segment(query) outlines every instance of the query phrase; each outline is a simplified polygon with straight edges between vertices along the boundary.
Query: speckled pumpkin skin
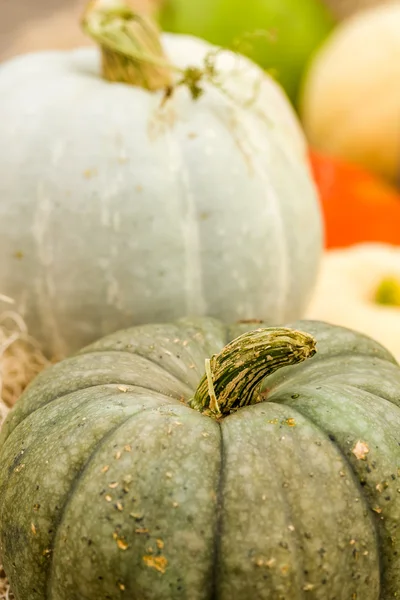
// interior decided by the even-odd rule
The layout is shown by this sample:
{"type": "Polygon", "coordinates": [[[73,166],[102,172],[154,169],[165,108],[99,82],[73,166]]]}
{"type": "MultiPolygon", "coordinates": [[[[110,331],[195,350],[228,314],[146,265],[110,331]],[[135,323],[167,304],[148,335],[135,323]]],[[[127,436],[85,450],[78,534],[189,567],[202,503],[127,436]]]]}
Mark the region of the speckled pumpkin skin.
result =
{"type": "Polygon", "coordinates": [[[390,600],[400,595],[400,369],[390,354],[374,341],[348,330],[316,322],[298,322],[295,327],[316,336],[318,355],[297,366],[281,369],[264,382],[267,401],[243,409],[218,422],[191,409],[184,402],[192,397],[204,369],[204,359],[219,351],[228,341],[251,327],[247,325],[228,327],[210,318],[165,325],[141,326],[109,336],[44,372],[33,382],[7,420],[1,434],[0,513],[0,541],[5,567],[18,600],[216,600],[351,600],[390,600]]]}

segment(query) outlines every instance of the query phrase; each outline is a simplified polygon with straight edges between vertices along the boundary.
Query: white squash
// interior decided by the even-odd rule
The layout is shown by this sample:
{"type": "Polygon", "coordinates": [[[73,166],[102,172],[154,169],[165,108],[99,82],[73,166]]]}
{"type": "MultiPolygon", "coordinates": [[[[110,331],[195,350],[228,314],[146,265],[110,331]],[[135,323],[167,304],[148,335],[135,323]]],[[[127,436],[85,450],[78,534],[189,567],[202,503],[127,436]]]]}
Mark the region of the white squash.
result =
{"type": "Polygon", "coordinates": [[[358,163],[394,181],[399,181],[400,169],[400,1],[391,3],[360,13],[339,25],[317,54],[308,71],[303,87],[301,106],[302,120],[310,143],[316,148],[358,163]]]}
{"type": "MultiPolygon", "coordinates": [[[[170,320],[183,315],[212,315],[228,321],[258,318],[274,323],[295,319],[303,314],[315,282],[322,244],[320,209],[306,158],[306,146],[300,126],[279,86],[249,61],[225,51],[216,56],[217,77],[223,90],[212,81],[202,82],[204,94],[195,101],[185,86],[179,86],[168,100],[163,90],[151,92],[141,87],[105,81],[100,73],[100,54],[97,49],[87,48],[69,52],[45,52],[16,58],[0,67],[0,88],[2,129],[0,139],[0,290],[15,299],[33,335],[43,343],[47,352],[60,357],[117,328],[144,322],[170,320]]],[[[193,64],[201,68],[213,47],[191,37],[164,35],[163,44],[172,63],[183,68],[193,64]]]]}
{"type": "Polygon", "coordinates": [[[389,306],[376,303],[376,294],[382,282],[390,277],[400,282],[400,247],[383,244],[358,244],[345,249],[327,251],[324,256],[320,275],[315,293],[307,312],[307,318],[326,321],[330,323],[354,329],[372,337],[389,349],[400,363],[400,306],[389,306]]]}

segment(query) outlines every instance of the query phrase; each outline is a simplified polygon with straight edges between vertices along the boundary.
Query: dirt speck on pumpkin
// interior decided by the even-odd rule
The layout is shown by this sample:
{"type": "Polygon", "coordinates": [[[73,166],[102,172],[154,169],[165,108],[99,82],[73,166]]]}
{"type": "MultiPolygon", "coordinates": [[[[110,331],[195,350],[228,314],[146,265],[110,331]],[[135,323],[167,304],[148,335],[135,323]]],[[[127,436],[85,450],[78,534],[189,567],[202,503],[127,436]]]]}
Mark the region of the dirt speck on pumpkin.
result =
{"type": "Polygon", "coordinates": [[[261,558],[257,558],[255,561],[255,565],[260,568],[265,567],[269,569],[270,569],[274,567],[276,563],[276,559],[274,558],[267,559],[261,558]]]}
{"type": "Polygon", "coordinates": [[[303,585],[303,591],[307,592],[311,591],[315,588],[314,584],[308,583],[308,582],[303,585]]]}
{"type": "Polygon", "coordinates": [[[87,179],[90,179],[96,175],[97,175],[97,169],[88,168],[83,172],[83,176],[87,179]]]}
{"type": "Polygon", "coordinates": [[[263,323],[263,321],[259,319],[242,319],[237,321],[238,324],[250,324],[248,325],[255,324],[259,324],[263,323]]]}
{"type": "Polygon", "coordinates": [[[147,567],[156,569],[159,572],[163,574],[165,573],[168,564],[168,560],[163,556],[158,556],[146,555],[142,557],[147,567]]]}
{"type": "Polygon", "coordinates": [[[282,565],[281,569],[280,567],[281,574],[285,576],[289,573],[290,569],[290,566],[285,564],[286,565],[282,565]]]}
{"type": "Polygon", "coordinates": [[[366,457],[369,452],[369,448],[367,444],[366,443],[359,440],[357,442],[352,450],[352,452],[358,460],[366,460],[366,457]]]}
{"type": "Polygon", "coordinates": [[[122,551],[126,551],[128,548],[129,547],[126,541],[122,538],[117,537],[116,540],[118,548],[122,550],[122,551]]]}
{"type": "Polygon", "coordinates": [[[132,512],[128,515],[131,517],[136,520],[141,520],[143,518],[143,514],[139,513],[132,512]]]}

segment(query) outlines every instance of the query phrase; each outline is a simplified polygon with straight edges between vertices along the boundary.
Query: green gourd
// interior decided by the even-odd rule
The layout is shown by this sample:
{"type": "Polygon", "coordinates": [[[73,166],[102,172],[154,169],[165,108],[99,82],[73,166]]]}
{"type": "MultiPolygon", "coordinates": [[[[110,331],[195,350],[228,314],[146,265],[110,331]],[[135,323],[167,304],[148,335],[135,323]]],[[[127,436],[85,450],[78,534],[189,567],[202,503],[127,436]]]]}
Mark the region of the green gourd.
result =
{"type": "Polygon", "coordinates": [[[400,595],[400,369],[390,354],[375,341],[353,331],[318,322],[298,322],[286,328],[264,328],[262,323],[227,326],[209,317],[172,323],[139,326],[112,334],[43,372],[29,387],[5,422],[0,443],[0,552],[17,600],[117,600],[125,598],[145,600],[295,600],[307,598],[314,600],[389,600],[400,595]]]}
{"type": "Polygon", "coordinates": [[[47,354],[60,358],[115,330],[142,323],[170,321],[180,317],[209,315],[227,322],[258,317],[277,324],[302,317],[317,277],[322,248],[322,222],[317,195],[310,173],[304,136],[296,116],[278,85],[251,62],[231,52],[223,52],[201,40],[185,36],[171,35],[161,36],[150,21],[130,9],[128,0],[95,0],[84,15],[84,27],[102,49],[82,48],[67,52],[45,52],[22,56],[0,65],[1,129],[0,144],[0,291],[16,300],[15,308],[24,316],[31,334],[41,342],[47,354]]]}
{"type": "Polygon", "coordinates": [[[314,0],[229,0],[161,0],[160,21],[167,31],[198,36],[212,43],[230,48],[235,47],[273,74],[285,90],[292,102],[296,103],[300,81],[305,67],[311,56],[328,35],[334,25],[334,19],[322,1],[314,0]]]}

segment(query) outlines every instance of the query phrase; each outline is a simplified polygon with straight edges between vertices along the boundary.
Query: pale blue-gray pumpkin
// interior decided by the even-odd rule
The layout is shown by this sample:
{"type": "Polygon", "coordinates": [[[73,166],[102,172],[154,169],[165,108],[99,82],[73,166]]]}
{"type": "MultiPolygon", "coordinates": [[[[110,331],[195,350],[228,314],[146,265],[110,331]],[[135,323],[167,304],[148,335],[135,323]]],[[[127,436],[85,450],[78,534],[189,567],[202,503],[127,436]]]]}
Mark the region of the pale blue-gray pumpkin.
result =
{"type": "MultiPolygon", "coordinates": [[[[1,127],[0,146],[0,291],[14,298],[33,335],[43,343],[46,351],[60,357],[120,328],[142,323],[177,319],[182,316],[212,315],[228,322],[239,319],[264,318],[272,324],[300,318],[312,291],[322,244],[320,213],[316,193],[308,168],[305,142],[297,119],[278,85],[248,60],[224,51],[214,57],[216,74],[209,73],[201,83],[204,94],[195,100],[185,84],[166,99],[165,87],[182,79],[182,70],[191,64],[203,70],[205,58],[217,50],[199,39],[168,34],[161,40],[173,66],[158,70],[106,51],[103,70],[107,78],[127,79],[136,85],[106,81],[101,75],[101,53],[93,47],[69,52],[47,52],[22,56],[0,66],[1,127]],[[140,68],[145,71],[146,81],[140,79],[140,68]],[[162,89],[146,90],[145,85],[162,89]]],[[[117,30],[118,48],[131,57],[138,44],[142,56],[151,51],[162,62],[152,28],[142,19],[130,20],[124,1],[104,0],[92,4],[84,25],[104,47],[111,48],[116,28],[127,27],[127,39],[117,30]],[[109,13],[114,5],[124,14],[109,13]]]]}
{"type": "Polygon", "coordinates": [[[213,319],[183,320],[172,324],[140,326],[110,335],[44,372],[32,383],[4,424],[0,444],[0,551],[17,600],[250,600],[301,600],[390,600],[400,595],[400,369],[390,354],[375,341],[349,330],[317,322],[299,322],[287,329],[259,329],[262,325],[225,325],[213,319]]]}

